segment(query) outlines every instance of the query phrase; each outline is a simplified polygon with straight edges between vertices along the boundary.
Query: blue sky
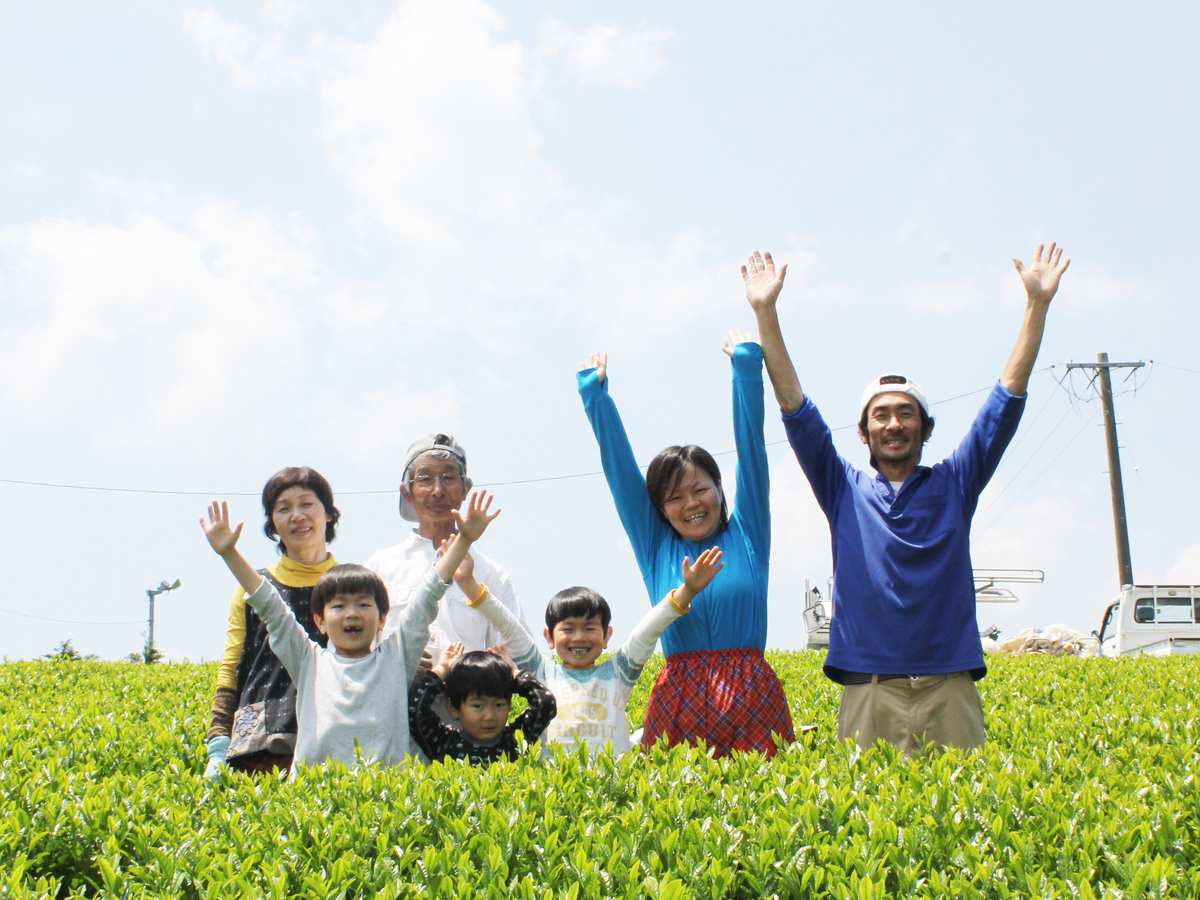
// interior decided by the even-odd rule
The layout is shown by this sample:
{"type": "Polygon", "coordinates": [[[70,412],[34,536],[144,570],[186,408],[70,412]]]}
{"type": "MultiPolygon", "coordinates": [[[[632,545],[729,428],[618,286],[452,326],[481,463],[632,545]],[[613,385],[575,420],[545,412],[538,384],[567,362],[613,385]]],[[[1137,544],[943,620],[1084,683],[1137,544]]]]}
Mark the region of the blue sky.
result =
{"type": "MultiPolygon", "coordinates": [[[[610,599],[620,640],[647,607],[642,584],[598,469],[598,456],[574,389],[573,371],[593,348],[609,351],[613,390],[640,460],[675,442],[731,450],[726,331],[753,325],[737,270],[747,251],[763,247],[791,265],[780,313],[803,385],[835,427],[852,423],[861,388],[881,371],[906,371],[940,404],[926,462],[945,456],[965,431],[983,395],[999,375],[1020,324],[1022,293],[1010,259],[1056,239],[1074,260],[1052,309],[1023,427],[980,505],[973,536],[975,565],[1044,569],[1045,584],[1019,589],[1021,604],[980,608],[981,625],[1094,628],[1117,583],[1104,445],[1096,403],[1079,377],[1061,384],[1068,360],[1156,360],[1117,401],[1135,575],[1139,583],[1200,581],[1200,532],[1177,487],[1200,434],[1184,410],[1200,383],[1194,289],[1197,280],[1197,12],[1188,4],[839,4],[491,3],[469,2],[199,4],[127,2],[8,4],[0,18],[0,372],[2,535],[9,562],[0,654],[34,658],[70,637],[80,649],[114,659],[141,645],[147,587],[180,577],[184,586],[159,604],[158,643],[174,659],[218,656],[231,582],[195,524],[211,492],[258,529],[257,491],[280,466],[309,463],[330,478],[345,518],[335,555],[356,562],[404,536],[394,498],[401,455],[412,435],[439,427],[465,443],[476,482],[494,484],[503,511],[482,548],[511,571],[531,621],[562,586],[588,583],[610,599]],[[191,492],[204,496],[42,488],[13,481],[191,492]]],[[[773,530],[770,646],[802,646],[799,600],[804,580],[829,577],[828,529],[770,414],[773,530]]],[[[836,432],[840,451],[865,466],[862,447],[850,429],[836,432]]],[[[266,539],[249,533],[243,549],[260,565],[273,558],[266,539]]]]}

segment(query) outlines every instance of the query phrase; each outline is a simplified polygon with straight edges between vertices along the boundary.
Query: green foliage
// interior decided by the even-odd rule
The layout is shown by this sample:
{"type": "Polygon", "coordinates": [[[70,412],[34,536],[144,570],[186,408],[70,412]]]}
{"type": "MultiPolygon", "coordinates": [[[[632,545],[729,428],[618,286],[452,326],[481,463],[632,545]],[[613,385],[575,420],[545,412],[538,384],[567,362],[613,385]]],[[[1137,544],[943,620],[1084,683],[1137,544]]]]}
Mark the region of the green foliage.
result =
{"type": "MultiPolygon", "coordinates": [[[[561,898],[957,897],[1193,898],[1200,895],[1200,794],[1196,782],[1200,659],[998,659],[981,685],[990,738],[983,753],[906,761],[886,746],[863,753],[835,742],[837,688],[822,677],[819,654],[768,654],[786,687],[797,723],[816,723],[819,732],[769,761],[755,753],[717,761],[689,748],[595,759],[558,750],[548,763],[531,757],[481,770],[458,764],[351,773],[339,765],[302,772],[292,781],[227,775],[216,788],[203,781],[203,743],[216,667],[57,661],[0,665],[0,897],[415,897],[561,898]]],[[[631,724],[639,724],[654,673],[648,670],[630,706],[631,724]]]]}
{"type": "Polygon", "coordinates": [[[140,652],[132,652],[125,657],[123,661],[150,665],[158,663],[162,660],[162,655],[148,638],[143,648],[140,652]]]}
{"type": "Polygon", "coordinates": [[[41,658],[46,659],[68,661],[72,661],[95,660],[100,658],[96,655],[92,654],[85,655],[75,648],[71,639],[67,639],[57,645],[51,653],[45,655],[41,658]]]}

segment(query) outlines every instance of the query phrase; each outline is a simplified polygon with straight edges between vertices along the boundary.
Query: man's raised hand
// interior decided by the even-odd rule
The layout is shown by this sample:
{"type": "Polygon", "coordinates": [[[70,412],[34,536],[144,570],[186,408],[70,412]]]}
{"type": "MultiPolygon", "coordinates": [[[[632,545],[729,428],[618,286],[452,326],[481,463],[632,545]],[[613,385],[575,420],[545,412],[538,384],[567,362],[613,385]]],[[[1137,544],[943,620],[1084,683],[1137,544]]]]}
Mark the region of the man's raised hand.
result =
{"type": "Polygon", "coordinates": [[[489,514],[491,503],[494,498],[485,491],[477,491],[472,494],[468,504],[468,511],[465,517],[458,511],[454,511],[459,533],[468,541],[473,543],[482,535],[488,526],[500,513],[500,508],[493,514],[489,514]]]}
{"type": "Polygon", "coordinates": [[[606,379],[607,361],[607,353],[602,351],[596,351],[591,354],[588,360],[580,365],[580,371],[592,368],[597,369],[597,376],[600,384],[603,385],[606,379]]]}
{"type": "Polygon", "coordinates": [[[741,329],[734,329],[729,332],[729,340],[722,343],[722,351],[731,358],[733,358],[736,345],[742,343],[755,343],[753,337],[747,332],[741,329]]]}
{"type": "Polygon", "coordinates": [[[756,251],[748,257],[747,264],[740,268],[746,287],[747,300],[756,312],[764,305],[773,305],[776,301],[783,285],[787,269],[786,263],[777,273],[770,252],[761,253],[756,251]]]}
{"type": "Polygon", "coordinates": [[[1059,280],[1070,264],[1070,259],[1062,260],[1062,250],[1053,243],[1043,257],[1044,244],[1038,246],[1032,263],[1027,269],[1019,259],[1014,258],[1014,264],[1021,277],[1030,300],[1048,304],[1057,291],[1059,280]]]}
{"type": "Polygon", "coordinates": [[[230,524],[227,502],[219,502],[213,501],[208,508],[208,522],[201,516],[200,523],[214,551],[223,556],[235,548],[243,528],[244,522],[239,522],[234,529],[230,524]]]}

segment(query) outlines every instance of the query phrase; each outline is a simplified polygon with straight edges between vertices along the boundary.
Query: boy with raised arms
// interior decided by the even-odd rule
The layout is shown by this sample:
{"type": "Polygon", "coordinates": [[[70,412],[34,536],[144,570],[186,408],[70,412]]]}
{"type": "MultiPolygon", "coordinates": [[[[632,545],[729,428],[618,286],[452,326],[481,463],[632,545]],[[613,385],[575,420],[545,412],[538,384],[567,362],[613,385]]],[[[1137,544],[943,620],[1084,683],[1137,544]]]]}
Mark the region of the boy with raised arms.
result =
{"type": "Polygon", "coordinates": [[[548,741],[569,744],[582,740],[594,754],[611,742],[614,754],[622,754],[632,748],[625,710],[629,695],[665,628],[689,611],[694,597],[704,590],[723,566],[721,549],[714,547],[700,554],[693,565],[686,556],[682,564],[682,583],[653,607],[615,654],[599,666],[595,663],[607,648],[612,635],[610,607],[601,595],[586,587],[571,587],[555,595],[547,606],[545,636],[549,651],[539,651],[511,612],[473,578],[471,557],[467,555],[454,578],[467,597],[500,631],[518,669],[534,674],[548,685],[557,701],[558,714],[545,733],[548,741]]]}
{"type": "Polygon", "coordinates": [[[235,547],[244,523],[231,527],[226,503],[211,503],[207,521],[200,519],[211,546],[222,558],[247,593],[246,601],[267,625],[271,647],[296,684],[297,734],[294,762],[312,766],[334,759],[356,767],[359,752],[364,763],[375,765],[401,765],[409,752],[408,687],[415,675],[441,597],[468,550],[500,512],[489,514],[492,497],[481,491],[472,495],[466,517],[454,511],[459,531],[440,559],[431,566],[411,604],[399,612],[400,627],[371,649],[390,611],[386,587],[376,574],[360,566],[342,565],[329,570],[314,586],[311,602],[315,625],[329,640],[324,649],[310,639],[270,582],[257,573],[235,547]]]}

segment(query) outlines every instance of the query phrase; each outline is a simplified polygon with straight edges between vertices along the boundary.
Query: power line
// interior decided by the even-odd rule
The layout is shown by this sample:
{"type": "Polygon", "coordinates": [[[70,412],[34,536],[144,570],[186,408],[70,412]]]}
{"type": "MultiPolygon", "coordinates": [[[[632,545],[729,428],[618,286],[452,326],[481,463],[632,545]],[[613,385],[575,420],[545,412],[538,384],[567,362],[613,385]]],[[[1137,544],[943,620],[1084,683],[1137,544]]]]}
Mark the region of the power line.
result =
{"type": "MultiPolygon", "coordinates": [[[[247,496],[252,497],[262,496],[260,491],[211,491],[146,489],[57,483],[1,478],[0,483],[74,490],[180,496],[225,497],[247,496]]],[[[602,475],[602,471],[580,473],[500,482],[482,482],[477,486],[484,487],[512,486],[574,479],[602,475]]],[[[376,490],[342,491],[337,492],[339,496],[397,494],[398,488],[376,490]]],[[[930,406],[948,403],[993,389],[989,386],[934,402],[930,406]]],[[[856,422],[830,429],[835,432],[859,427],[856,422]]],[[[735,453],[735,449],[715,452],[713,456],[729,455],[735,453]]],[[[786,440],[767,442],[765,446],[776,446],[786,444],[786,440]]],[[[1051,366],[1036,371],[1032,374],[1048,371],[1051,366]]],[[[641,465],[640,469],[646,469],[648,465],[641,465]]]]}
{"type": "MultiPolygon", "coordinates": [[[[1052,391],[1045,402],[1033,418],[1027,423],[1022,419],[1020,432],[1013,443],[1007,449],[999,465],[993,475],[993,479],[1002,471],[1007,471],[1006,467],[1014,457],[1013,455],[1016,449],[1021,445],[1024,440],[1032,431],[1033,427],[1037,422],[1053,400],[1057,393],[1052,391]]],[[[1037,374],[1048,371],[1055,366],[1049,366],[1032,374],[1037,374]]],[[[1059,381],[1051,376],[1057,386],[1061,386],[1059,381]]],[[[1010,479],[1010,484],[1013,479],[1010,479]]],[[[1027,460],[1026,465],[1029,464],[1027,460]]],[[[1022,469],[1025,468],[1023,464],[1022,469]]],[[[1033,452],[1036,454],[1036,450],[1033,452]]],[[[1038,449],[1040,450],[1040,445],[1038,449]]]]}
{"type": "MultiPolygon", "coordinates": [[[[0,478],[0,483],[78,490],[124,493],[137,493],[157,495],[193,496],[214,497],[244,496],[261,497],[261,491],[242,492],[230,491],[207,491],[167,490],[81,485],[0,478]]],[[[397,493],[398,489],[355,491],[341,491],[340,495],[355,495],[397,493]]]]}
{"type": "Polygon", "coordinates": [[[65,489],[125,493],[136,493],[160,495],[182,495],[211,497],[216,496],[259,496],[261,492],[215,492],[147,489],[98,486],[40,482],[4,478],[0,478],[0,483],[4,483],[65,489]]]}
{"type": "MultiPolygon", "coordinates": [[[[981,519],[996,504],[1007,489],[1012,486],[1020,475],[1037,456],[1037,455],[1074,409],[1076,404],[1076,400],[1086,402],[1092,398],[1082,397],[1072,389],[1067,389],[1065,382],[1069,379],[1072,369],[1077,367],[1073,365],[1068,365],[1062,379],[1055,379],[1058,386],[1062,388],[1069,398],[1070,406],[1067,411],[1063,416],[1053,427],[1042,441],[1000,491],[991,501],[986,508],[977,514],[981,519]]],[[[1042,414],[1048,407],[1053,398],[1058,393],[1056,392],[1050,395],[1047,400],[1033,420],[1018,439],[1008,450],[1001,464],[1001,468],[1012,457],[1012,453],[1031,432],[1032,425],[1040,418],[1042,414]]],[[[1036,480],[1041,477],[1045,470],[1042,471],[1025,489],[1017,499],[1013,501],[1013,505],[1026,493],[1036,480]]],[[[987,527],[982,530],[986,531],[996,521],[1010,509],[1013,507],[1010,505],[991,523],[987,527]]],[[[1056,367],[1050,366],[1049,370],[1056,367]]],[[[1060,450],[1059,456],[1064,451],[1060,450]]],[[[1154,365],[1153,361],[1149,362],[1154,365]]]]}
{"type": "Polygon", "coordinates": [[[1086,429],[1096,417],[1100,414],[1101,410],[1097,410],[1084,424],[1082,428],[1069,440],[1050,462],[1003,511],[984,528],[972,537],[984,534],[1010,511],[1014,508],[1019,501],[1054,464],[1069,447],[1086,429]]]}
{"type": "Polygon", "coordinates": [[[992,500],[988,507],[984,509],[981,515],[985,515],[1000,498],[1008,487],[1012,485],[1028,465],[1036,458],[1038,453],[1045,445],[1072,412],[1073,408],[1069,407],[1064,414],[1042,441],[1000,491],[992,500]]]}
{"type": "MultiPolygon", "coordinates": [[[[551,476],[539,478],[504,482],[483,482],[478,484],[479,487],[489,487],[519,485],[563,480],[595,476],[603,474],[602,471],[589,472],[557,476],[551,476]]],[[[645,469],[648,467],[644,465],[640,469],[645,469]]],[[[724,451],[727,453],[732,451],[724,451]]]]}
{"type": "Polygon", "coordinates": [[[1164,366],[1168,368],[1190,373],[1200,375],[1200,371],[1177,366],[1157,361],[1151,360],[1153,364],[1164,366]]]}
{"type": "Polygon", "coordinates": [[[97,622],[73,620],[68,620],[38,616],[18,612],[11,610],[0,608],[0,612],[26,618],[59,623],[100,626],[122,626],[142,624],[144,620],[138,620],[127,622],[97,622]]]}

